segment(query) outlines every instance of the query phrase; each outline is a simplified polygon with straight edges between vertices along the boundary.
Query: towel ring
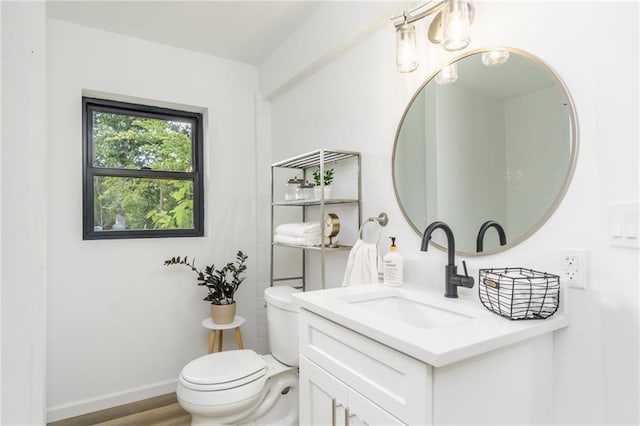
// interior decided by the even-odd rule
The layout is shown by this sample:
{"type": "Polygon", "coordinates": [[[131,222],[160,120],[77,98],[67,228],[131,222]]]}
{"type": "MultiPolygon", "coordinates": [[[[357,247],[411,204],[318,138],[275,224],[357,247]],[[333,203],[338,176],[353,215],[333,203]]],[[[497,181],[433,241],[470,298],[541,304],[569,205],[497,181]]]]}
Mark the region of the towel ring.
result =
{"type": "MultiPolygon", "coordinates": [[[[377,217],[370,217],[364,221],[359,230],[358,235],[359,238],[362,239],[362,232],[364,228],[367,223],[372,222],[376,224],[379,231],[381,227],[387,226],[388,222],[388,218],[387,213],[383,212],[377,217]]],[[[376,245],[379,243],[381,236],[382,232],[379,232],[377,240],[376,245]]]]}

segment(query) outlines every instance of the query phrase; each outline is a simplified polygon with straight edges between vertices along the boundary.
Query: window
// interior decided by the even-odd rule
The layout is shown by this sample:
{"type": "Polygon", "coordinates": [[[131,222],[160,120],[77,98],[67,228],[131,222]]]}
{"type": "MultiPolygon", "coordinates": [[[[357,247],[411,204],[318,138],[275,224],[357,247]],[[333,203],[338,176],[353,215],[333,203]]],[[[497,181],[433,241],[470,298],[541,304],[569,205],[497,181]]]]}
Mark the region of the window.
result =
{"type": "Polygon", "coordinates": [[[96,239],[203,236],[204,209],[202,165],[202,143],[203,135],[201,114],[133,104],[83,97],[83,157],[84,169],[83,192],[83,239],[96,239]]]}

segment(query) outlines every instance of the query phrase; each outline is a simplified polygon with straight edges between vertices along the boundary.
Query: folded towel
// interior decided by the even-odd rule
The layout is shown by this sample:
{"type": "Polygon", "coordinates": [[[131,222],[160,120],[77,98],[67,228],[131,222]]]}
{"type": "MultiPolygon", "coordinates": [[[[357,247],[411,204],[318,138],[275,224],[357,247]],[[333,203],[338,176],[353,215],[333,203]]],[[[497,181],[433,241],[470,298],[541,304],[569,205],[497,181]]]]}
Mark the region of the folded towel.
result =
{"type": "Polygon", "coordinates": [[[302,223],[288,223],[282,224],[276,227],[275,232],[277,234],[285,235],[295,237],[305,237],[319,235],[321,234],[321,228],[319,222],[304,222],[302,223]]]}
{"type": "Polygon", "coordinates": [[[288,235],[276,234],[274,237],[274,242],[282,244],[302,246],[319,246],[322,240],[320,234],[303,237],[297,237],[288,235]]]}
{"type": "Polygon", "coordinates": [[[365,243],[360,239],[358,239],[350,252],[345,270],[343,282],[343,287],[353,285],[378,283],[378,275],[377,260],[378,256],[376,244],[365,243]]]}

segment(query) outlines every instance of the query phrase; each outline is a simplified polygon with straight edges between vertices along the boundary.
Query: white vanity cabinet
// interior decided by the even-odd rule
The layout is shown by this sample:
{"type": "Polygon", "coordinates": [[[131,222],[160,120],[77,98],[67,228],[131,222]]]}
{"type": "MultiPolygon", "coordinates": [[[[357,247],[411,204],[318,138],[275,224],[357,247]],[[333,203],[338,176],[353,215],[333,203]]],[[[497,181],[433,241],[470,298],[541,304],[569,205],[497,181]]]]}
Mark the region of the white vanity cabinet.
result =
{"type": "MultiPolygon", "coordinates": [[[[300,312],[300,425],[375,425],[549,424],[552,420],[553,333],[532,334],[526,339],[498,345],[489,341],[475,348],[482,352],[456,361],[435,366],[371,338],[363,331],[354,331],[348,321],[343,325],[331,320],[332,316],[321,309],[314,313],[303,306],[300,312]]],[[[462,333],[473,335],[481,333],[478,327],[498,328],[506,321],[507,326],[525,330],[531,326],[522,322],[517,324],[497,317],[500,322],[495,324],[490,316],[487,323],[481,321],[462,333]]],[[[451,340],[459,340],[460,336],[451,331],[451,340]]]]}
{"type": "Polygon", "coordinates": [[[343,425],[347,424],[394,425],[410,424],[421,425],[431,424],[431,366],[410,357],[312,313],[302,309],[300,317],[301,322],[300,349],[300,425],[343,425]]]}

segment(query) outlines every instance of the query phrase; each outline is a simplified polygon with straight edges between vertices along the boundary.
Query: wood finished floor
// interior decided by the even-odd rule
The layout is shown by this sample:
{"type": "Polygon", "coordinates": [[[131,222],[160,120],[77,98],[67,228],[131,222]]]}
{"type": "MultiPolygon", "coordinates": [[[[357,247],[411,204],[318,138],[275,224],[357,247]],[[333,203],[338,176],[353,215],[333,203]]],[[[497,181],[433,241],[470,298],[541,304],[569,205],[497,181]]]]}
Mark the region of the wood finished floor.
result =
{"type": "Polygon", "coordinates": [[[191,422],[191,416],[181,408],[177,401],[175,393],[171,393],[99,411],[50,423],[46,426],[88,426],[92,425],[115,426],[189,426],[191,422]]]}
{"type": "Polygon", "coordinates": [[[189,426],[191,422],[191,416],[180,407],[178,403],[175,403],[165,406],[137,413],[123,417],[100,423],[95,423],[96,425],[105,426],[189,426]]]}

